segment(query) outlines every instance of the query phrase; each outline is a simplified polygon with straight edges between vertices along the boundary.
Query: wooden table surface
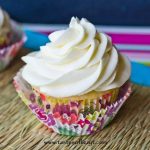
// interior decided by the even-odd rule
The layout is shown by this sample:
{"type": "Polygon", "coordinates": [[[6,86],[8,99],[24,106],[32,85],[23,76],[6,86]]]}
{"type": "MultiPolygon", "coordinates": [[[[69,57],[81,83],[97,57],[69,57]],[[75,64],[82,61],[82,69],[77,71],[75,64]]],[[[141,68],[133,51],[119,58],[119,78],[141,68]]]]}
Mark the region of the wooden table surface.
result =
{"type": "Polygon", "coordinates": [[[150,88],[148,88],[136,85],[133,85],[133,91],[130,97],[123,106],[111,124],[101,131],[93,135],[88,136],[76,137],[71,137],[60,135],[54,133],[45,126],[41,124],[29,110],[27,107],[20,99],[17,95],[13,86],[12,83],[13,78],[18,70],[24,65],[20,58],[21,56],[26,54],[25,50],[21,50],[19,54],[11,64],[6,70],[0,73],[0,149],[5,150],[16,150],[14,149],[23,150],[58,150],[56,149],[72,150],[97,149],[111,150],[109,149],[118,150],[129,150],[150,150],[150,88]],[[94,141],[100,144],[84,144],[84,142],[76,144],[66,144],[72,141],[76,142],[83,141],[94,141]],[[58,144],[58,143],[67,142],[63,144],[58,144]]]}

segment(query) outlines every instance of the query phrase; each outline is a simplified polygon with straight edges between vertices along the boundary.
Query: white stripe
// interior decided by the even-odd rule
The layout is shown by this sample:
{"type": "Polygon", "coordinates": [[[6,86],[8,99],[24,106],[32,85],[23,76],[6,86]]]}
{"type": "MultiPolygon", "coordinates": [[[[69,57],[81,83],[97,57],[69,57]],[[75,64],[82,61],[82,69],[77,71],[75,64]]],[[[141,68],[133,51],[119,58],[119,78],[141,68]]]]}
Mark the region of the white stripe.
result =
{"type": "Polygon", "coordinates": [[[145,62],[145,63],[149,62],[150,64],[150,60],[149,59],[141,58],[132,58],[134,57],[131,58],[127,55],[131,61],[138,62],[145,62]]]}
{"type": "Polygon", "coordinates": [[[150,51],[150,45],[139,45],[135,44],[137,45],[131,44],[115,44],[115,45],[118,49],[125,50],[143,50],[150,51]]]}
{"type": "MultiPolygon", "coordinates": [[[[117,33],[128,33],[133,34],[131,33],[136,34],[150,34],[150,27],[139,27],[123,26],[106,26],[96,25],[96,28],[100,31],[104,32],[117,33]]],[[[52,25],[44,24],[29,24],[25,23],[24,25],[23,23],[23,27],[26,29],[30,29],[36,31],[49,31],[58,30],[62,29],[67,28],[68,25],[60,24],[50,24],[52,25]]]]}
{"type": "Polygon", "coordinates": [[[150,59],[148,58],[141,58],[143,57],[140,58],[135,56],[129,55],[131,54],[121,53],[127,56],[131,61],[142,62],[150,62],[150,59]]]}
{"type": "MultiPolygon", "coordinates": [[[[101,31],[106,32],[113,32],[117,33],[118,31],[118,33],[125,32],[123,33],[127,32],[126,33],[130,31],[131,29],[133,33],[137,32],[139,33],[143,33],[145,32],[150,34],[150,26],[149,28],[147,27],[148,28],[142,27],[137,27],[139,28],[135,27],[134,28],[132,27],[113,27],[103,26],[98,26],[99,29],[101,27],[101,31]]],[[[50,31],[63,29],[67,27],[67,25],[52,25],[36,24],[23,24],[23,28],[25,29],[29,29],[35,31],[50,31]]],[[[131,50],[148,50],[149,52],[150,48],[150,45],[145,45],[129,44],[115,44],[118,49],[131,50]]]]}
{"type": "Polygon", "coordinates": [[[125,26],[119,27],[121,26],[97,26],[98,30],[105,32],[116,33],[121,33],[136,34],[150,34],[150,27],[137,27],[125,26]]]}
{"type": "Polygon", "coordinates": [[[149,62],[150,64],[150,58],[148,58],[142,57],[142,54],[140,58],[135,55],[134,57],[132,53],[130,56],[130,53],[126,54],[128,53],[120,52],[123,54],[127,56],[131,61],[142,62],[149,62]]]}
{"type": "Polygon", "coordinates": [[[40,24],[23,24],[23,28],[25,29],[29,29],[35,31],[47,31],[50,32],[48,31],[58,30],[62,29],[67,28],[67,25],[54,25],[40,24]]]}

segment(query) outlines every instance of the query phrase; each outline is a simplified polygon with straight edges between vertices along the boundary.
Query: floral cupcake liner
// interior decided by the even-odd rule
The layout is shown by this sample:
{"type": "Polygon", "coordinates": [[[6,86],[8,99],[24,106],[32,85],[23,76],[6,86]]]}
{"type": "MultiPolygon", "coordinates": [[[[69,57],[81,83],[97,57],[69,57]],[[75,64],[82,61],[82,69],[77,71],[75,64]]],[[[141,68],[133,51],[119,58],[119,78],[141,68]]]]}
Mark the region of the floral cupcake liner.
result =
{"type": "Polygon", "coordinates": [[[67,101],[69,100],[63,100],[47,99],[47,97],[43,94],[35,92],[31,86],[23,79],[21,75],[21,71],[19,71],[14,79],[14,83],[16,90],[21,98],[24,102],[36,116],[41,122],[50,128],[54,131],[60,134],[73,136],[86,135],[91,134],[97,131],[102,129],[114,118],[118,111],[129,96],[131,92],[131,86],[129,82],[125,84],[119,89],[119,93],[115,102],[111,103],[110,102],[110,94],[107,94],[103,95],[97,99],[87,100],[73,100],[67,101]]]}
{"type": "Polygon", "coordinates": [[[12,29],[13,29],[12,33],[12,37],[11,42],[9,45],[4,47],[0,49],[0,71],[1,71],[7,67],[12,59],[16,56],[19,50],[23,44],[25,42],[26,38],[23,32],[18,25],[14,22],[10,23],[12,24],[12,29]]]}

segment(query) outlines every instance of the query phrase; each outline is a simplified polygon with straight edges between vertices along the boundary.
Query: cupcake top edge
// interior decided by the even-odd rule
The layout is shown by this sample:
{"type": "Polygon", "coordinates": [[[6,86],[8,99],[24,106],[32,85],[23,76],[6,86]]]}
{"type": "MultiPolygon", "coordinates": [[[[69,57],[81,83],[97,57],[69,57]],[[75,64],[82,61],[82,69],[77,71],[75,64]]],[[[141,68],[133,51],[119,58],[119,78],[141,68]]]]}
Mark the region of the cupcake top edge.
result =
{"type": "Polygon", "coordinates": [[[40,47],[40,51],[28,54],[27,56],[22,57],[22,59],[26,64],[22,72],[22,76],[31,86],[36,87],[42,92],[50,96],[56,97],[60,97],[79,96],[88,93],[92,91],[104,91],[120,87],[129,79],[131,70],[130,63],[127,57],[119,53],[116,48],[112,43],[111,37],[110,37],[104,33],[98,32],[93,24],[83,17],[80,21],[77,17],[72,17],[68,28],[60,31],[56,31],[49,35],[50,42],[45,45],[40,47]]]}

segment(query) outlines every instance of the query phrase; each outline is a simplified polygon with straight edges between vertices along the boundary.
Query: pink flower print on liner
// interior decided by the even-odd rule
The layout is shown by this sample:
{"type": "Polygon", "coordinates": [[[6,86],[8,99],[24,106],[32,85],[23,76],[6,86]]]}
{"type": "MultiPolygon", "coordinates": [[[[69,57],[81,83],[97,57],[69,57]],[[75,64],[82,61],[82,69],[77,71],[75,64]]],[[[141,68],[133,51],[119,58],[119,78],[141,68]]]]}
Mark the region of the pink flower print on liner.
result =
{"type": "Polygon", "coordinates": [[[61,119],[59,120],[63,123],[61,124],[70,124],[68,125],[75,123],[76,122],[78,117],[77,116],[76,111],[69,106],[71,105],[66,105],[62,104],[62,105],[57,104],[54,108],[53,110],[53,114],[54,118],[61,119]]]}
{"type": "Polygon", "coordinates": [[[89,127],[87,128],[87,132],[88,131],[91,133],[93,129],[94,125],[88,120],[87,119],[83,120],[81,118],[78,122],[78,123],[81,127],[82,128],[85,126],[89,127]]]}
{"type": "Polygon", "coordinates": [[[67,124],[71,125],[69,124],[74,124],[76,122],[77,118],[78,117],[74,114],[71,114],[69,117],[68,115],[64,113],[61,117],[61,120],[63,124],[67,123],[67,124]]]}
{"type": "Polygon", "coordinates": [[[76,113],[75,109],[73,109],[73,107],[69,105],[61,104],[62,105],[57,104],[56,105],[53,109],[53,113],[57,112],[61,113],[59,114],[61,115],[65,113],[69,116],[74,113],[76,115],[77,115],[77,111],[76,113]]]}
{"type": "Polygon", "coordinates": [[[85,123],[85,121],[81,119],[78,121],[79,126],[80,125],[83,129],[83,127],[85,123]]]}
{"type": "MultiPolygon", "coordinates": [[[[112,95],[111,93],[108,93],[104,95],[103,94],[102,99],[106,102],[102,102],[102,105],[107,105],[111,105],[111,102],[110,102],[112,95]]],[[[103,107],[104,106],[102,106],[102,107],[103,107]]]]}
{"type": "Polygon", "coordinates": [[[70,114],[70,117],[68,114],[64,113],[62,115],[58,112],[55,112],[53,115],[54,118],[59,119],[62,123],[63,124],[70,124],[68,125],[73,124],[77,121],[77,116],[73,113],[70,114]]]}
{"type": "Polygon", "coordinates": [[[36,97],[34,93],[31,93],[29,97],[30,100],[33,104],[35,102],[36,98],[36,97]]]}
{"type": "Polygon", "coordinates": [[[77,114],[79,113],[79,108],[78,108],[80,104],[78,103],[80,102],[70,102],[70,107],[71,105],[70,110],[71,112],[77,114]]]}
{"type": "Polygon", "coordinates": [[[46,96],[45,95],[40,93],[41,100],[44,101],[46,100],[46,96]]]}
{"type": "Polygon", "coordinates": [[[20,89],[18,84],[14,79],[13,83],[16,90],[19,91],[19,89],[20,89]]]}
{"type": "Polygon", "coordinates": [[[55,121],[52,114],[48,114],[48,115],[45,113],[43,109],[39,109],[37,112],[37,117],[41,120],[46,124],[49,126],[51,126],[55,125],[55,121]]]}
{"type": "Polygon", "coordinates": [[[30,106],[29,104],[29,106],[33,113],[37,114],[36,115],[39,119],[39,120],[43,121],[46,125],[51,126],[55,125],[55,121],[52,114],[46,114],[43,109],[40,108],[36,105],[31,104],[30,106]]]}

